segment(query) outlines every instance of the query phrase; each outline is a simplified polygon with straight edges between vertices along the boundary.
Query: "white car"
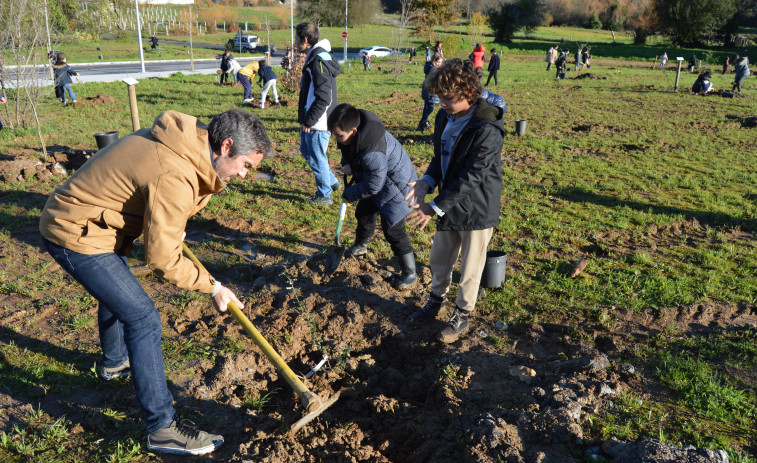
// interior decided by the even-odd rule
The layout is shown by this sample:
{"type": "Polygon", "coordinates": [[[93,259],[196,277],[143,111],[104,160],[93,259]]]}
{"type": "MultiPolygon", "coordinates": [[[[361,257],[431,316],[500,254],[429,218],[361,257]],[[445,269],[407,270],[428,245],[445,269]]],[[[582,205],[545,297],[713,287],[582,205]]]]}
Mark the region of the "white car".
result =
{"type": "Polygon", "coordinates": [[[401,54],[403,53],[389,48],[381,46],[370,46],[359,51],[361,58],[366,52],[369,57],[383,57],[393,55],[401,54]]]}

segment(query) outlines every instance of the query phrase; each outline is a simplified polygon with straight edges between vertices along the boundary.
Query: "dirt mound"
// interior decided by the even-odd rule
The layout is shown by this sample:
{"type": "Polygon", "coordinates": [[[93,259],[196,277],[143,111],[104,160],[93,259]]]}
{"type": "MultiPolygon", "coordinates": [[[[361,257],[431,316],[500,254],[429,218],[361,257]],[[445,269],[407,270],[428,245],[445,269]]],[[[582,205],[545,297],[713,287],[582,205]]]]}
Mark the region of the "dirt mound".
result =
{"type": "Polygon", "coordinates": [[[605,76],[599,76],[595,74],[591,73],[582,73],[577,75],[572,79],[592,79],[601,80],[605,80],[608,78],[605,76]]]}
{"type": "MultiPolygon", "coordinates": [[[[200,359],[190,366],[194,374],[176,383],[189,396],[238,409],[254,401],[265,401],[265,407],[247,412],[235,426],[236,437],[212,461],[299,462],[303,461],[404,462],[447,461],[577,462],[582,460],[567,455],[595,455],[622,461],[661,461],[643,455],[700,455],[689,450],[647,442],[607,445],[586,439],[583,432],[590,414],[597,413],[619,393],[642,386],[633,369],[611,359],[625,348],[622,340],[611,337],[595,341],[578,327],[551,323],[507,325],[478,314],[467,336],[450,347],[431,341],[442,322],[414,331],[406,324],[406,317],[427,295],[420,290],[430,282],[430,269],[421,268],[421,283],[415,291],[397,292],[389,284],[393,271],[388,262],[348,258],[331,278],[324,275],[325,256],[318,255],[292,263],[260,267],[251,265],[246,276],[256,294],[254,312],[247,315],[310,389],[325,398],[342,389],[341,399],[293,437],[286,432],[304,414],[295,395],[268,360],[253,346],[234,356],[224,356],[214,363],[200,359]],[[303,375],[328,354],[326,365],[307,381],[303,375]]],[[[681,309],[675,320],[696,317],[706,323],[705,311],[725,323],[745,323],[757,317],[752,309],[718,310],[681,309]]],[[[202,333],[212,321],[190,305],[174,326],[181,333],[202,333]]],[[[641,331],[669,325],[670,319],[658,316],[653,326],[640,324],[631,312],[617,315],[617,322],[641,331]]],[[[255,223],[227,221],[218,226],[249,231],[255,223]]],[[[240,329],[232,322],[219,334],[232,334],[240,329]]],[[[720,461],[713,459],[689,459],[704,463],[720,461]]],[[[218,430],[228,435],[232,429],[218,430]]]]}
{"type": "Polygon", "coordinates": [[[86,102],[94,106],[111,105],[115,105],[116,101],[114,97],[109,95],[103,95],[99,93],[94,97],[89,97],[85,98],[86,102]]]}

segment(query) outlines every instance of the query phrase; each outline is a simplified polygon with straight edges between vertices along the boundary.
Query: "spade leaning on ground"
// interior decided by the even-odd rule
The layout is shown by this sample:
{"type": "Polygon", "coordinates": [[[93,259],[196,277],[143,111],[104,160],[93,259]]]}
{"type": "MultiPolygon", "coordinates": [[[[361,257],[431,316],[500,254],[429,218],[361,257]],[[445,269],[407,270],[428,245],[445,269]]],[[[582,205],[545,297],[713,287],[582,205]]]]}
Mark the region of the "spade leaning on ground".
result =
{"type": "Polygon", "coordinates": [[[131,374],[137,399],[145,417],[149,450],[178,454],[202,454],[211,452],[222,444],[223,437],[198,430],[179,419],[172,405],[173,398],[167,386],[161,347],[161,319],[153,302],[129,269],[126,258],[134,240],[143,234],[147,264],[161,277],[183,289],[210,294],[216,309],[222,313],[230,301],[243,308],[234,293],[182,255],[182,240],[188,218],[207,204],[212,194],[221,192],[232,177],[243,177],[273,150],[261,120],[248,113],[234,109],[215,116],[207,126],[193,117],[173,111],[164,112],[157,117],[152,127],[139,130],[102,149],[51,194],[41,214],[40,229],[45,247],[54,259],[99,302],[98,321],[103,360],[99,373],[106,381],[131,374]]]}

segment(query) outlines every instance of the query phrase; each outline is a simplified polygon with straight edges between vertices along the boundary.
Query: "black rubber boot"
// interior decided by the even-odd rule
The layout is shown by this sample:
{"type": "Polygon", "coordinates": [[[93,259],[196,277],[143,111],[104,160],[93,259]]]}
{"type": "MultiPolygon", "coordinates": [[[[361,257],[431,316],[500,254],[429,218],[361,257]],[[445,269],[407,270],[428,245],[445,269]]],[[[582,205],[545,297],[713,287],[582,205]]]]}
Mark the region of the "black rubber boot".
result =
{"type": "Polygon", "coordinates": [[[435,319],[444,302],[444,298],[435,295],[431,293],[424,306],[409,316],[408,323],[412,326],[419,326],[427,323],[435,319]]]}
{"type": "Polygon", "coordinates": [[[401,270],[401,274],[395,276],[393,287],[399,290],[403,290],[411,288],[416,283],[417,278],[415,257],[413,251],[404,255],[397,257],[401,270]]]}

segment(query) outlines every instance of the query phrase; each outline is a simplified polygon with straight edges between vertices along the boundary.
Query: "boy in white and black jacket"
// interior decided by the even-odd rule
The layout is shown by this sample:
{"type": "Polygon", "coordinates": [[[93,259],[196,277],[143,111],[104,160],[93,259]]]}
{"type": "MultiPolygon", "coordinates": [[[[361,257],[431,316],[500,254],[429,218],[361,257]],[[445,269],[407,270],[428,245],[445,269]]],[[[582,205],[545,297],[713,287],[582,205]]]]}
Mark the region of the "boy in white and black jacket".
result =
{"type": "Polygon", "coordinates": [[[319,40],[319,31],[317,25],[306,22],[297,25],[295,33],[295,45],[300,53],[307,53],[303,67],[300,88],[298,115],[298,121],[301,125],[301,141],[300,150],[315,175],[317,193],[305,201],[320,206],[332,204],[332,192],[341,187],[328,164],[327,149],[330,133],[327,127],[327,118],[337,104],[336,78],[341,72],[341,66],[333,59],[329,39],[319,40]]]}
{"type": "Polygon", "coordinates": [[[418,225],[422,229],[434,216],[438,216],[437,229],[433,239],[429,261],[432,274],[431,292],[425,305],[412,314],[407,321],[412,325],[420,325],[434,320],[447,296],[455,263],[459,255],[461,260],[459,289],[453,314],[438,336],[439,340],[446,343],[455,342],[468,326],[468,318],[475,308],[488,245],[499,219],[502,187],[501,156],[504,135],[503,110],[488,103],[480,95],[483,88],[471,62],[453,58],[446,62],[432,75],[428,90],[440,96],[441,109],[436,116],[433,139],[434,156],[421,180],[412,184],[413,190],[406,198],[415,209],[407,218],[408,225],[418,225]],[[425,203],[425,196],[438,188],[438,193],[432,201],[425,203]]]}

